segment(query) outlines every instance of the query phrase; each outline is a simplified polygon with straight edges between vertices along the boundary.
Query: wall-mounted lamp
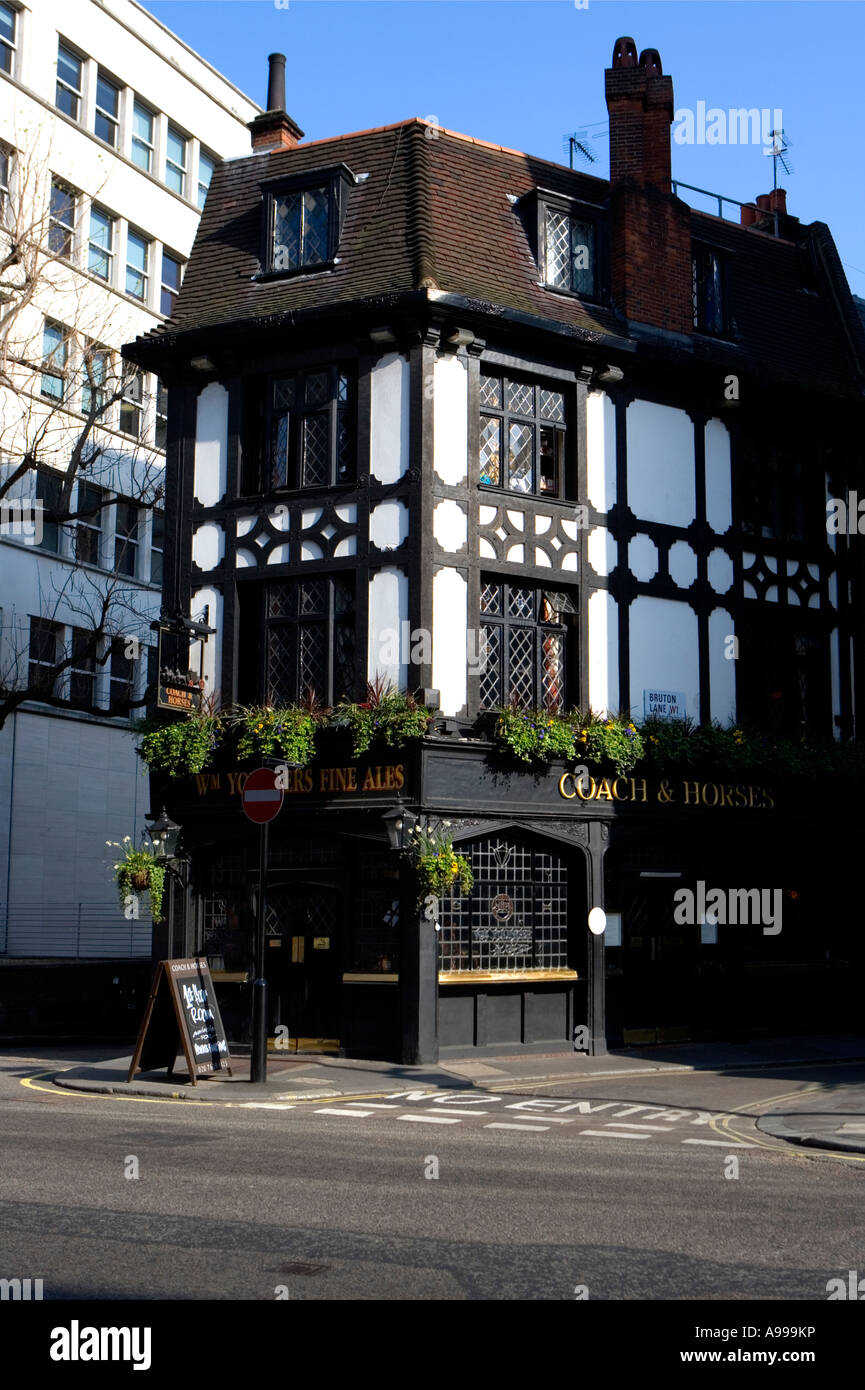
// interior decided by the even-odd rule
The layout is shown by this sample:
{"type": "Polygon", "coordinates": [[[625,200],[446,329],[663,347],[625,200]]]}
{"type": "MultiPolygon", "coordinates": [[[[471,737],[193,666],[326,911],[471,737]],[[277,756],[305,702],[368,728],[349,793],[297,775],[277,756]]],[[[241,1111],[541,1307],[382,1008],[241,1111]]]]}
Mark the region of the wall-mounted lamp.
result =
{"type": "Polygon", "coordinates": [[[401,853],[406,851],[410,844],[410,832],[416,824],[417,820],[416,815],[402,804],[398,804],[387,811],[382,816],[388,836],[390,846],[393,851],[401,853]]]}
{"type": "Polygon", "coordinates": [[[158,817],[144,817],[152,822],[147,829],[147,833],[150,839],[155,857],[162,861],[169,861],[175,859],[179,837],[182,827],[168,816],[165,806],[158,817]]]}

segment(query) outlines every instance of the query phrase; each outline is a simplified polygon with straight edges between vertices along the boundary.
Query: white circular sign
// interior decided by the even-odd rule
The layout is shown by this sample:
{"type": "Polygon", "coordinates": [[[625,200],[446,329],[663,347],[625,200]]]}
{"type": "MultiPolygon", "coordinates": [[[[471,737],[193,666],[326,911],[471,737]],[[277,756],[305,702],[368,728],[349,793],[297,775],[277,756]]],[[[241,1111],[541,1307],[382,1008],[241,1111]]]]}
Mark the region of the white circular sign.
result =
{"type": "Polygon", "coordinates": [[[590,932],[595,935],[601,935],[605,930],[607,921],[605,911],[598,907],[593,907],[588,915],[588,924],[590,932]]]}

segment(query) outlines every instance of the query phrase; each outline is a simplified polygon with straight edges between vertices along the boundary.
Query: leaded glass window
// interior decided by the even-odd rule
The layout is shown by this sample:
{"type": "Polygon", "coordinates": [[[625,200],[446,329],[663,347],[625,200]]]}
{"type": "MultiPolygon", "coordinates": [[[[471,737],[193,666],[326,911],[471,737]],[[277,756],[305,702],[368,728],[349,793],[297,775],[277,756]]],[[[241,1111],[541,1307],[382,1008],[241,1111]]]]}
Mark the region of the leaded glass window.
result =
{"type": "Polygon", "coordinates": [[[563,476],[566,432],[565,394],[559,390],[485,373],[480,382],[480,426],[479,477],[481,485],[525,493],[562,496],[564,492],[563,476]]]}
{"type": "Polygon", "coordinates": [[[593,297],[596,292],[596,241],[594,224],[574,217],[552,208],[546,208],[544,222],[544,277],[547,284],[579,294],[593,297]]]}
{"type": "Polygon", "coordinates": [[[563,708],[566,700],[567,665],[571,654],[568,649],[570,619],[576,614],[576,600],[568,593],[554,593],[529,585],[515,585],[493,578],[482,579],[480,599],[480,620],[484,658],[479,690],[481,709],[493,709],[513,704],[526,708],[542,708],[552,712],[563,708]]]}
{"type": "Polygon", "coordinates": [[[267,585],[266,702],[275,707],[292,703],[307,696],[311,689],[323,703],[332,704],[345,697],[352,698],[356,684],[354,590],[352,576],[334,575],[273,582],[267,585]]]}
{"type": "Polygon", "coordinates": [[[324,367],[273,378],[267,388],[264,452],[260,479],[257,486],[248,466],[243,486],[246,491],[281,489],[315,488],[353,481],[355,473],[354,391],[352,379],[344,368],[324,367]]]}
{"type": "Polygon", "coordinates": [[[552,970],[568,968],[568,897],[567,866],[561,856],[500,834],[457,847],[469,859],[475,879],[471,894],[466,898],[456,895],[441,900],[439,912],[440,928],[440,969],[446,972],[552,970]]]}
{"type": "Polygon", "coordinates": [[[723,268],[720,256],[709,247],[695,244],[692,257],[692,299],[694,328],[709,334],[723,334],[726,326],[726,317],[724,297],[723,268]]]}
{"type": "Polygon", "coordinates": [[[330,259],[330,185],[285,192],[274,196],[271,257],[271,270],[285,271],[323,264],[330,259]]]}

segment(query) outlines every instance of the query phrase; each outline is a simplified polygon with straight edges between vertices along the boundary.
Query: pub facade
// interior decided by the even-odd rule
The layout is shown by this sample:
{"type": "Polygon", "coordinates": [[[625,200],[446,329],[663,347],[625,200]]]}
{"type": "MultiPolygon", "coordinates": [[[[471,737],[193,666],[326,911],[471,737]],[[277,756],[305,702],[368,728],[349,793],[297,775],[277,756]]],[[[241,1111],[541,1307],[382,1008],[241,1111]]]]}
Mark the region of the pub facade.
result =
{"type": "MultiPolygon", "coordinates": [[[[310,757],[280,763],[285,804],[269,829],[264,875],[271,1032],[295,1045],[424,1063],[440,1056],[610,1045],[844,1027],[863,959],[847,900],[862,817],[860,783],[842,770],[856,746],[862,563],[856,535],[826,526],[834,502],[850,498],[861,475],[865,335],[827,226],[789,216],[781,189],[742,207],[738,223],[694,210],[671,191],[672,84],[656,52],[620,39],[605,77],[611,151],[609,182],[417,120],[310,143],[285,111],[283,60],[272,56],[267,112],[251,123],[253,153],[217,169],[174,316],[125,352],[169,385],[165,621],[193,618],[210,631],[201,649],[206,697],[221,712],[371,704],[383,689],[411,692],[431,716],[423,736],[377,736],[359,753],[345,719],[330,717],[310,757]],[[644,759],[521,756],[496,730],[499,711],[523,712],[537,751],[539,722],[590,710],[646,749],[644,759]],[[470,892],[418,896],[411,831],[437,830],[471,866],[470,892]],[[697,746],[666,764],[651,756],[652,728],[669,719],[734,730],[728,760],[697,746]],[[828,748],[824,766],[739,760],[738,732],[828,748]]],[[[229,1029],[244,1036],[263,836],[242,815],[242,785],[256,761],[223,746],[191,775],[152,774],[152,803],[181,823],[185,881],[157,938],[157,955],[207,952],[229,1029]]]]}

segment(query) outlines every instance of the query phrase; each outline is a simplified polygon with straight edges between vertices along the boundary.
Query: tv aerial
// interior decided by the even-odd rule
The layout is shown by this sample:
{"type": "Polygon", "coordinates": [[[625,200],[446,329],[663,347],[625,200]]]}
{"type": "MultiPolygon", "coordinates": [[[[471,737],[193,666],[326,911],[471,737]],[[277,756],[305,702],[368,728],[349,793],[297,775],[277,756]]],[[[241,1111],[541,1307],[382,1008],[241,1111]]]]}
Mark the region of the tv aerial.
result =
{"type": "Polygon", "coordinates": [[[575,156],[589,164],[597,163],[598,155],[592,147],[592,142],[604,139],[608,132],[608,122],[598,122],[563,136],[563,148],[569,152],[569,165],[572,170],[575,166],[575,156]]]}
{"type": "Polygon", "coordinates": [[[793,143],[782,128],[772,130],[770,134],[772,141],[772,148],[764,150],[764,155],[773,159],[773,192],[778,186],[778,164],[787,176],[794,173],[793,165],[788,156],[789,150],[793,143]]]}

